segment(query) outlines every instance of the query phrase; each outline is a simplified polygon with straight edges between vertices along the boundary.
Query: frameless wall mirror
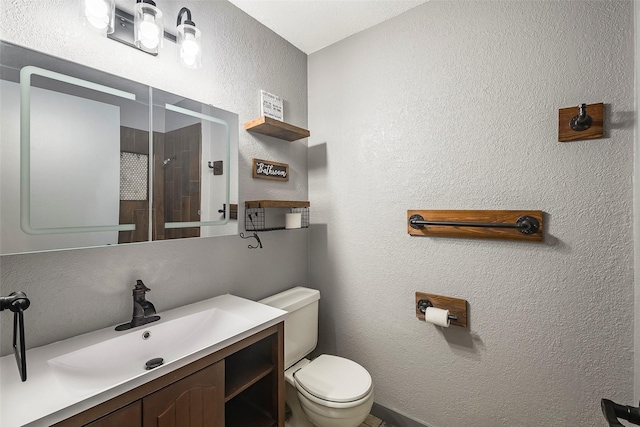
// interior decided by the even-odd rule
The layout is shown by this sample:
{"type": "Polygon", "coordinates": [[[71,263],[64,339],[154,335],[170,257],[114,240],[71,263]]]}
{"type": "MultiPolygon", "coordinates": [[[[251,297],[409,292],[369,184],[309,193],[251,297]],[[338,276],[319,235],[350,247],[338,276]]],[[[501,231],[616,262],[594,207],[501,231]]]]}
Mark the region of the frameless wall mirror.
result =
{"type": "Polygon", "coordinates": [[[237,234],[237,221],[231,218],[230,205],[237,203],[238,118],[235,114],[138,83],[0,41],[0,151],[0,222],[0,254],[7,254],[194,237],[207,237],[237,234]]]}

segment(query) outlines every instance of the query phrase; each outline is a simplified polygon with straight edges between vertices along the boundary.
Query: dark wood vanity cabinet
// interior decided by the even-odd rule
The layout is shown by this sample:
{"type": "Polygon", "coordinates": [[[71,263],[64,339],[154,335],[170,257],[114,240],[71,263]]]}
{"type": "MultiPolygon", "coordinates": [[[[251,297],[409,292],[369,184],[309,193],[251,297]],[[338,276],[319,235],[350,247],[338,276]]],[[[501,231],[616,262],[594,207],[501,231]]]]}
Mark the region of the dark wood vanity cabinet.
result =
{"type": "Polygon", "coordinates": [[[189,376],[142,399],[142,427],[179,427],[183,426],[220,427],[225,426],[224,399],[224,361],[220,361],[209,367],[189,376]]]}
{"type": "Polygon", "coordinates": [[[96,427],[189,427],[193,426],[210,427],[284,427],[284,406],[283,323],[279,323],[232,345],[74,416],[55,425],[59,427],[79,426],[96,427]]]}
{"type": "Polygon", "coordinates": [[[123,427],[138,427],[141,425],[142,415],[142,403],[138,401],[125,407],[86,425],[88,427],[110,427],[114,426],[123,427]]]}
{"type": "Polygon", "coordinates": [[[125,407],[115,411],[84,426],[88,427],[188,427],[192,426],[207,427],[225,427],[224,397],[224,359],[204,369],[159,390],[125,407]]]}

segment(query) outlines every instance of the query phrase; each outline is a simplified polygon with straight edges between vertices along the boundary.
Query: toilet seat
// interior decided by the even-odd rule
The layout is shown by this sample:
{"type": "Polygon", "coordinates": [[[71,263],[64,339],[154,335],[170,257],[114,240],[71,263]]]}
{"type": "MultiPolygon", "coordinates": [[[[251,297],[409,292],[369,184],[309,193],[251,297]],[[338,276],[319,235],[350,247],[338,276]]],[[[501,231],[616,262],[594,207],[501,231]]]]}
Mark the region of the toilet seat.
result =
{"type": "Polygon", "coordinates": [[[372,378],[365,368],[351,360],[331,355],[321,355],[293,374],[298,391],[311,400],[319,404],[336,408],[345,408],[359,405],[370,396],[372,389],[372,378]]]}

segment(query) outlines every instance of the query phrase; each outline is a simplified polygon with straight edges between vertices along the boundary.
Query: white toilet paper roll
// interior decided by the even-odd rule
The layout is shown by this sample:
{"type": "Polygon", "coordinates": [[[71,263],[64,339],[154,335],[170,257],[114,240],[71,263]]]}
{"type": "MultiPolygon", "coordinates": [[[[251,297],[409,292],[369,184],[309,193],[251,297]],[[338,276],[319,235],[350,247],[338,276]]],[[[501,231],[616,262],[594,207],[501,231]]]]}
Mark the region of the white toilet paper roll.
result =
{"type": "Polygon", "coordinates": [[[449,317],[450,311],[432,307],[427,307],[425,314],[425,320],[433,324],[444,327],[448,327],[450,323],[449,317]]]}
{"type": "Polygon", "coordinates": [[[285,217],[285,228],[288,229],[296,229],[301,228],[301,213],[287,213],[285,217]]]}

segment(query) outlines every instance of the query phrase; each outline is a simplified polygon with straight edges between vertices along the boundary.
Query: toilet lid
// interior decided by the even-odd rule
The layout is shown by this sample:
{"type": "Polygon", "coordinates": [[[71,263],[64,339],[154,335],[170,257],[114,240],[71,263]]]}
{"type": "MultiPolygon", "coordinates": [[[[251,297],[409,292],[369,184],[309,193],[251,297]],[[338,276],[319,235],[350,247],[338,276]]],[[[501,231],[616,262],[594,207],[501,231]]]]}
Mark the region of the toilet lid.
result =
{"type": "Polygon", "coordinates": [[[297,384],[313,395],[320,399],[335,402],[350,402],[363,398],[370,392],[372,385],[371,375],[362,366],[351,360],[331,355],[321,355],[299,370],[294,375],[297,384]]]}

